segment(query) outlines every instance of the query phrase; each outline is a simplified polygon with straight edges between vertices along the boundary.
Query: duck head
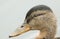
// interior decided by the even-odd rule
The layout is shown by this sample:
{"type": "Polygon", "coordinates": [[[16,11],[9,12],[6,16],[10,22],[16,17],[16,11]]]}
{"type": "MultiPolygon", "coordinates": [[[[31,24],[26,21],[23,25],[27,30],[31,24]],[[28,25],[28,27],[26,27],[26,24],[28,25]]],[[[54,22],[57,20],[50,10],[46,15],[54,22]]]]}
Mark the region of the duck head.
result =
{"type": "Polygon", "coordinates": [[[42,31],[42,33],[41,33],[42,35],[47,33],[44,33],[45,31],[43,33],[43,29],[45,29],[46,28],[46,30],[48,29],[46,27],[48,26],[49,23],[47,24],[47,22],[49,20],[49,18],[51,18],[53,16],[52,14],[53,14],[52,11],[50,8],[44,5],[38,5],[38,6],[36,6],[29,10],[27,14],[24,23],[22,24],[22,26],[19,27],[15,30],[15,32],[13,32],[11,35],[9,35],[9,38],[18,36],[26,32],[30,31],[30,30],[41,30],[42,31]],[[51,15],[50,15],[51,14],[51,15]],[[42,30],[41,29],[42,29],[42,30]]]}

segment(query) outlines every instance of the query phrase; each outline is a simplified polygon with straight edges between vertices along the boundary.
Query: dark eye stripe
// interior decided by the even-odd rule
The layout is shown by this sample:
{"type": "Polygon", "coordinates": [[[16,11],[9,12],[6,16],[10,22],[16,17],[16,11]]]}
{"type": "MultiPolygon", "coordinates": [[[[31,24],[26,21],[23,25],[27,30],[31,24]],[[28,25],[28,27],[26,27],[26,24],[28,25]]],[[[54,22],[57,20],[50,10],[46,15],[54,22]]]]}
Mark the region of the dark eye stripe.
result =
{"type": "Polygon", "coordinates": [[[46,14],[44,13],[40,14],[39,14],[32,16],[34,17],[29,17],[31,18],[27,19],[27,23],[28,23],[35,17],[40,16],[46,14]]]}
{"type": "Polygon", "coordinates": [[[32,7],[28,12],[26,16],[27,19],[32,13],[33,12],[39,10],[49,10],[47,11],[54,12],[50,9],[51,8],[45,5],[39,5],[32,7]]]}

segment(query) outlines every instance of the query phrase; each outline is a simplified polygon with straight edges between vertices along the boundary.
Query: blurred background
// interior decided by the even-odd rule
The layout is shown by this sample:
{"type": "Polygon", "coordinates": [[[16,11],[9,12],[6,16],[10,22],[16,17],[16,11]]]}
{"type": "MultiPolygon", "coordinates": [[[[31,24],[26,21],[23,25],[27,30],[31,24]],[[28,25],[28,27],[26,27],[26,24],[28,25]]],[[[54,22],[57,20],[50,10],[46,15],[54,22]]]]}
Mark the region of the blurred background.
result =
{"type": "Polygon", "coordinates": [[[29,10],[30,9],[34,6],[39,5],[46,5],[50,7],[53,11],[57,19],[57,30],[56,37],[60,37],[60,7],[59,9],[60,5],[60,0],[0,0],[0,39],[35,39],[33,38],[37,36],[39,32],[37,31],[30,31],[21,35],[17,37],[11,38],[8,37],[10,33],[12,33],[17,27],[21,26],[24,21],[26,14],[29,10]]]}

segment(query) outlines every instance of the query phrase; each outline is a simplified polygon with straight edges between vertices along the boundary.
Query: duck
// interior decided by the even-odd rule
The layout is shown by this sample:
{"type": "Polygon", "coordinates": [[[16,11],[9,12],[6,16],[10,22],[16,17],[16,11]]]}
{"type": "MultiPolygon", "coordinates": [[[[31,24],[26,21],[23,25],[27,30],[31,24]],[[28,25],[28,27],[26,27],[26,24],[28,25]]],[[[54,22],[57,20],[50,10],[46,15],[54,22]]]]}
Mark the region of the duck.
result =
{"type": "Polygon", "coordinates": [[[36,39],[60,39],[60,37],[56,38],[55,38],[57,26],[57,21],[55,16],[53,12],[50,7],[49,7],[45,5],[39,5],[32,7],[27,13],[23,24],[19,27],[11,34],[10,33],[9,38],[15,37],[27,32],[31,30],[39,30],[40,32],[40,33],[37,37],[36,35],[36,39]]]}

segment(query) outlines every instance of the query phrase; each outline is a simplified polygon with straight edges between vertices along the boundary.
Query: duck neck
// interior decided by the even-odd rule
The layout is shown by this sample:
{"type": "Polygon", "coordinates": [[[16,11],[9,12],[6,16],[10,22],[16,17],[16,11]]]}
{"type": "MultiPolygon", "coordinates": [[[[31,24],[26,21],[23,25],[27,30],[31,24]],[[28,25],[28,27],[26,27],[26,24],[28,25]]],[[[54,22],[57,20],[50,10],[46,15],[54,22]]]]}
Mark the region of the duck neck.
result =
{"type": "Polygon", "coordinates": [[[44,39],[46,36],[47,32],[45,31],[40,31],[38,37],[37,35],[36,39],[44,39]]]}
{"type": "Polygon", "coordinates": [[[50,35],[52,34],[50,32],[48,35],[48,31],[40,31],[38,37],[37,35],[36,39],[56,39],[50,35]]]}

